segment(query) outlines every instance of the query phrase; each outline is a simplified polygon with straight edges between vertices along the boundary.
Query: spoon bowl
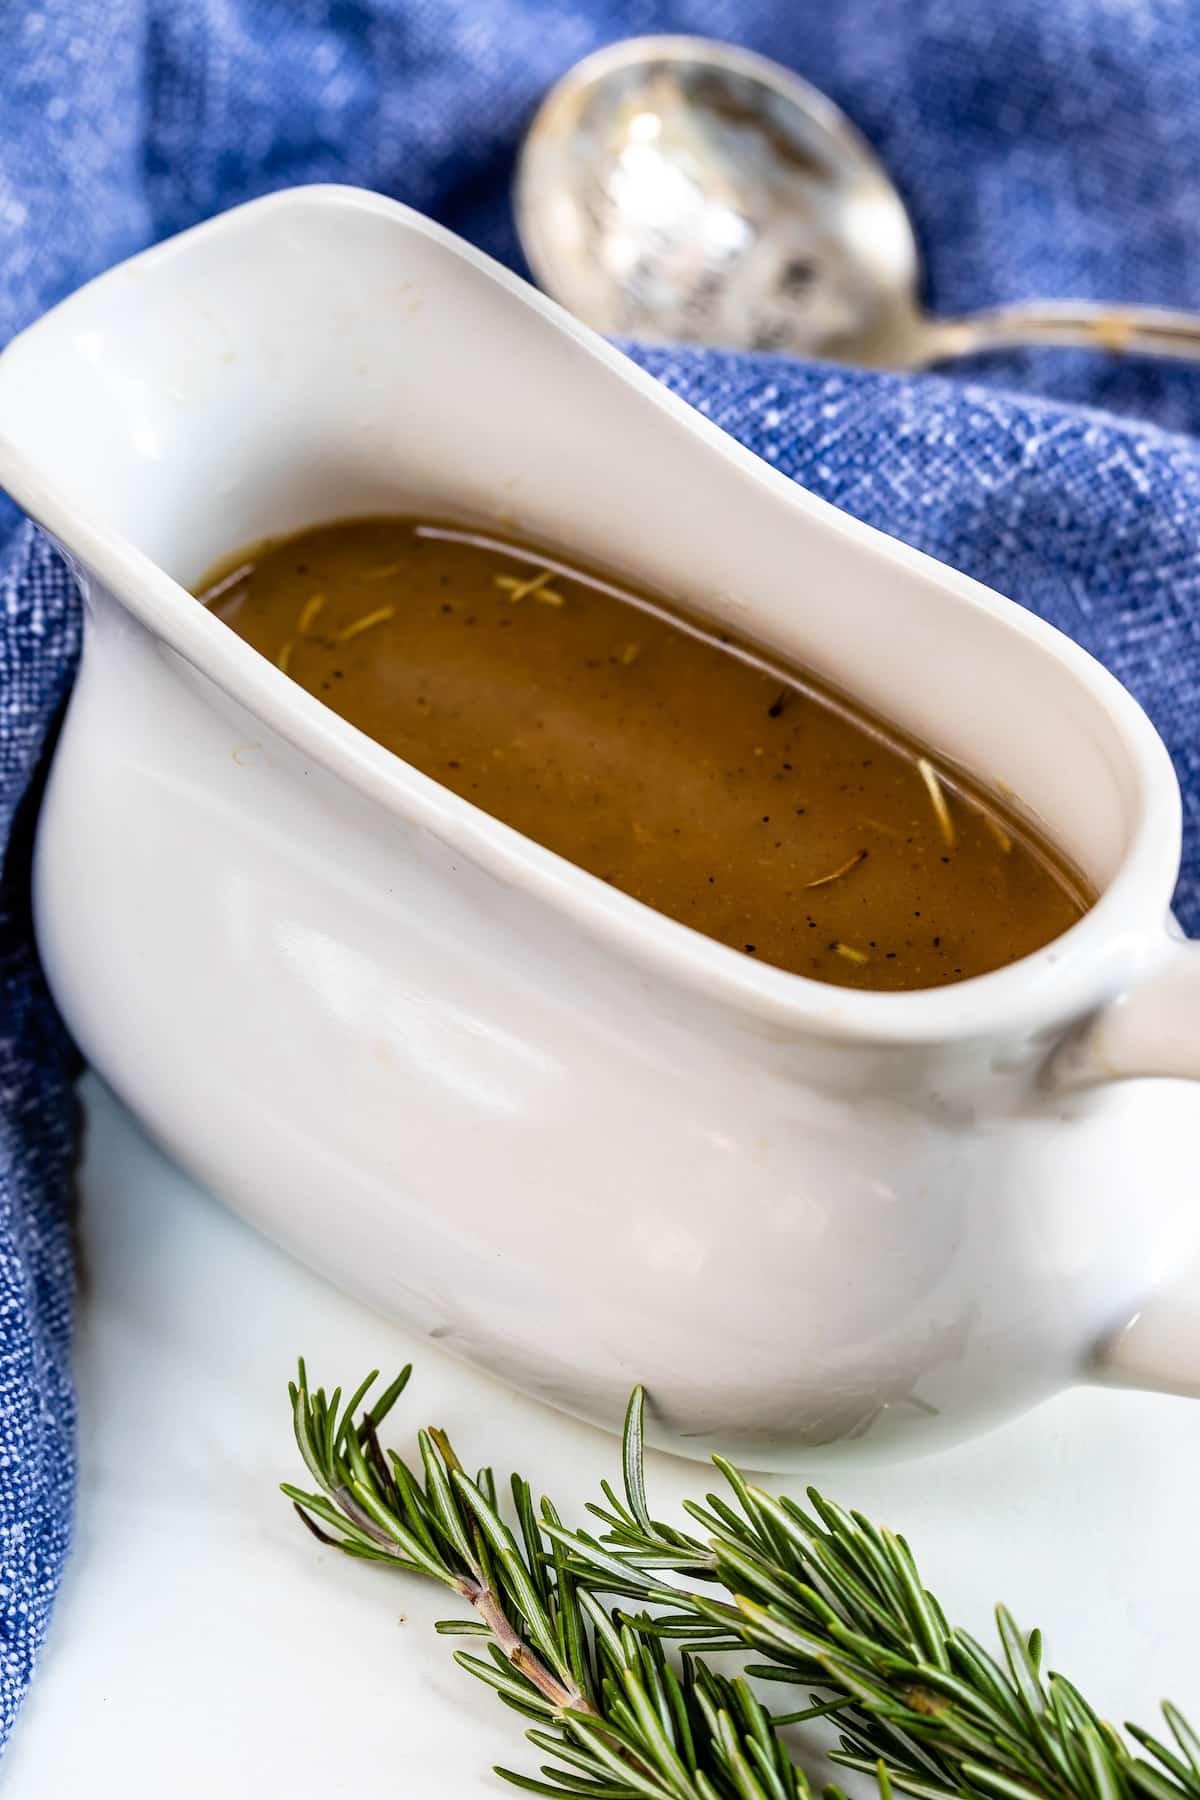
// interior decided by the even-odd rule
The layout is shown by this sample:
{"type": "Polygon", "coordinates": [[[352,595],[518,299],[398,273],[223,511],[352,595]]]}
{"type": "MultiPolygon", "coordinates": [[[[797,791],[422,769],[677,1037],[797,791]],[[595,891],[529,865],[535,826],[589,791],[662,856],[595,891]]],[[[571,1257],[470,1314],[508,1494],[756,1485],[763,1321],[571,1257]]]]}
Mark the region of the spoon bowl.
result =
{"type": "Polygon", "coordinates": [[[904,206],[869,146],[836,106],[808,84],[755,54],[690,38],[658,37],[619,43],[586,58],[551,92],[525,142],[518,173],[517,210],[523,245],[536,278],[576,314],[610,335],[837,355],[875,344],[883,361],[896,337],[916,327],[917,248],[904,206]]]}

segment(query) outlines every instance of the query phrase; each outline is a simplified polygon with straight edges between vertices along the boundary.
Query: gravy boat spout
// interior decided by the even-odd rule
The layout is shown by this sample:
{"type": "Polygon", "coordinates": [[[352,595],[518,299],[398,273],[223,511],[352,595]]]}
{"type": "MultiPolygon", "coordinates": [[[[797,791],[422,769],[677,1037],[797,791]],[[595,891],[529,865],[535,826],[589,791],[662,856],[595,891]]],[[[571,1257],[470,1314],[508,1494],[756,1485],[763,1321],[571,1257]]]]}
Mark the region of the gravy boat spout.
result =
{"type": "Polygon", "coordinates": [[[1075,1380],[1113,1378],[1200,1392],[1200,1305],[1178,1273],[1200,1243],[1194,1183],[1200,1065],[1199,960],[1166,929],[1179,852],[1179,795],[1164,747],[1128,694],[1081,650],[1007,601],[835,511],[759,462],[535,292],[417,214],[361,191],[317,187],[284,193],[229,213],[111,271],[49,314],[0,356],[0,481],[67,551],[86,595],[85,655],[44,804],[35,869],[38,936],[53,991],[82,1048],[158,1141],[214,1192],[326,1274],[456,1353],[577,1414],[616,1427],[634,1381],[648,1386],[656,1441],[696,1455],[719,1449],[757,1467],[807,1466],[825,1445],[928,1448],[1016,1413],[1075,1380]],[[957,987],[903,994],[850,993],[753,963],[574,868],[420,774],[325,709],[196,603],[186,586],[237,545],[342,516],[425,510],[500,524],[685,601],[802,663],[1029,805],[1101,892],[1083,921],[1031,958],[957,987]]]}

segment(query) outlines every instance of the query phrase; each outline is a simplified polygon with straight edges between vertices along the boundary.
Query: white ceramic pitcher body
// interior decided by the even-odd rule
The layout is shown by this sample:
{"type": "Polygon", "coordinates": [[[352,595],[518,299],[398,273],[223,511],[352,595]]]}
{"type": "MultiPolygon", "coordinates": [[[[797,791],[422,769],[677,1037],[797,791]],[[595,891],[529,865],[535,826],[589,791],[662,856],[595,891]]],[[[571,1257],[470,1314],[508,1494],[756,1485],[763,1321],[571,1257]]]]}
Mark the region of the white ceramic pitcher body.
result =
{"type": "Polygon", "coordinates": [[[252,204],[121,266],[56,309],[0,357],[0,482],[67,550],[85,587],[86,650],[43,807],[36,871],[38,937],[55,994],[84,1051],[162,1144],[214,1192],[327,1275],[461,1355],[557,1405],[614,1426],[634,1380],[650,1389],[656,1440],[696,1455],[718,1447],[755,1466],[791,1467],[845,1441],[915,1450],[979,1429],[1078,1379],[1113,1379],[1200,1393],[1200,1284],[1184,1277],[1200,1246],[1200,958],[1166,926],[1179,852],[1179,795],[1163,745],[1127,693],[1083,652],[1009,602],[836,512],[762,465],[515,278],[406,209],[353,190],[307,189],[252,204]],[[492,521],[673,594],[800,660],[1026,802],[1102,890],[1095,909],[1063,939],[1009,969],[941,991],[848,993],[759,965],[655,913],[482,814],[338,720],[196,604],[182,586],[239,544],[337,516],[422,509],[492,521]]]}

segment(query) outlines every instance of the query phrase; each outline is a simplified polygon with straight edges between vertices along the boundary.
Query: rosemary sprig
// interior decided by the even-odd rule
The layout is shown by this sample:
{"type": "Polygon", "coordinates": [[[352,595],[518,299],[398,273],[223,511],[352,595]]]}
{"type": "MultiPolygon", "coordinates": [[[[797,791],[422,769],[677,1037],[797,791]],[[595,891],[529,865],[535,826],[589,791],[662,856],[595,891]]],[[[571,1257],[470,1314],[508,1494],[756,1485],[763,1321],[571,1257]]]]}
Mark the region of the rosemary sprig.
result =
{"type": "Polygon", "coordinates": [[[874,1777],[882,1800],[896,1789],[924,1800],[1136,1800],[1200,1800],[1200,1739],[1173,1705],[1162,1706],[1169,1744],[1129,1724],[1138,1755],[1063,1675],[1043,1672],[1041,1634],[1023,1635],[1003,1607],[998,1610],[999,1658],[948,1622],[902,1538],[809,1489],[809,1507],[753,1488],[731,1464],[715,1459],[728,1491],[684,1506],[703,1535],[695,1536],[652,1518],[644,1482],[642,1390],[631,1397],[623,1443],[623,1498],[602,1482],[603,1503],[589,1506],[604,1532],[566,1527],[549,1500],[535,1510],[529,1483],[514,1474],[510,1484],[519,1537],[501,1519],[490,1470],[469,1481],[443,1432],[420,1433],[421,1477],[379,1446],[378,1427],[404,1389],[409,1369],[364,1410],[374,1374],[346,1401],[308,1390],[303,1363],[291,1392],[296,1441],[320,1492],[284,1488],[311,1531],[350,1554],[437,1579],[472,1604],[478,1619],[443,1622],[437,1630],[487,1637],[487,1658],[459,1652],[457,1660],[535,1724],[529,1741],[558,1759],[537,1778],[497,1771],[528,1791],[614,1800],[810,1800],[810,1785],[778,1734],[787,1725],[831,1715],[841,1734],[833,1760],[874,1777]],[[744,1677],[799,1686],[806,1704],[772,1715],[756,1698],[744,1677]],[[755,1655],[737,1681],[715,1672],[703,1658],[722,1650],[755,1655]],[[606,1610],[599,1595],[635,1600],[636,1611],[606,1610]]]}
{"type": "Polygon", "coordinates": [[[499,1768],[496,1772],[526,1791],[555,1796],[589,1795],[592,1800],[811,1800],[811,1788],[773,1730],[771,1719],[744,1679],[730,1680],[685,1653],[677,1669],[645,1620],[618,1620],[575,1580],[550,1534],[562,1528],[554,1507],[545,1499],[536,1515],[529,1485],[515,1474],[510,1485],[519,1538],[500,1517],[492,1471],[468,1478],[444,1432],[426,1429],[418,1435],[421,1474],[379,1444],[378,1429],[407,1384],[412,1369],[407,1367],[370,1407],[363,1406],[378,1374],[370,1375],[344,1404],[340,1391],[309,1390],[304,1362],[289,1390],[297,1445],[319,1492],[283,1485],[301,1519],[319,1540],[352,1556],[437,1580],[471,1604],[478,1618],[439,1621],[439,1633],[486,1638],[487,1656],[456,1651],[456,1661],[535,1725],[526,1732],[531,1744],[555,1758],[536,1778],[499,1768]]]}

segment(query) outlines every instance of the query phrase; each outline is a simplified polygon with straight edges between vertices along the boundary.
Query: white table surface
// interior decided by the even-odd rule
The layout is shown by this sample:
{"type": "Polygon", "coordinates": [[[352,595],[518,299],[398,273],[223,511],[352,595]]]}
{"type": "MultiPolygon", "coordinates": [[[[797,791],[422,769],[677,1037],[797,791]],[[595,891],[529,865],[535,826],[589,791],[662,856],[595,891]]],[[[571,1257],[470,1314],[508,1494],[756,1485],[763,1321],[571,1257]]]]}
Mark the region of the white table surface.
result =
{"type": "MultiPolygon", "coordinates": [[[[196,1800],[463,1799],[511,1792],[487,1772],[496,1760],[533,1770],[517,1720],[450,1662],[452,1646],[429,1628],[448,1608],[441,1591],[336,1557],[305,1535],[276,1489],[279,1479],[299,1478],[285,1387],[300,1350],[315,1380],[353,1384],[368,1367],[417,1363],[415,1378],[391,1425],[393,1442],[407,1439],[419,1423],[444,1423],[471,1463],[516,1464],[570,1516],[617,1465],[614,1441],[509,1393],[336,1293],[197,1191],[154,1152],[115,1102],[89,1079],[84,1205],[85,1283],[77,1341],[82,1471],[76,1544],[40,1671],[0,1773],[5,1800],[196,1800]]],[[[1200,1484],[1200,1404],[1080,1389],[967,1449],[888,1469],[851,1467],[822,1481],[832,1494],[905,1531],[952,1617],[987,1634],[990,1603],[1004,1598],[1024,1625],[1045,1628],[1050,1665],[1068,1671],[1105,1713],[1146,1723],[1164,1692],[1200,1718],[1200,1562],[1195,1513],[1200,1484]]],[[[648,1468],[653,1500],[664,1515],[705,1477],[693,1464],[656,1456],[648,1468]]]]}

